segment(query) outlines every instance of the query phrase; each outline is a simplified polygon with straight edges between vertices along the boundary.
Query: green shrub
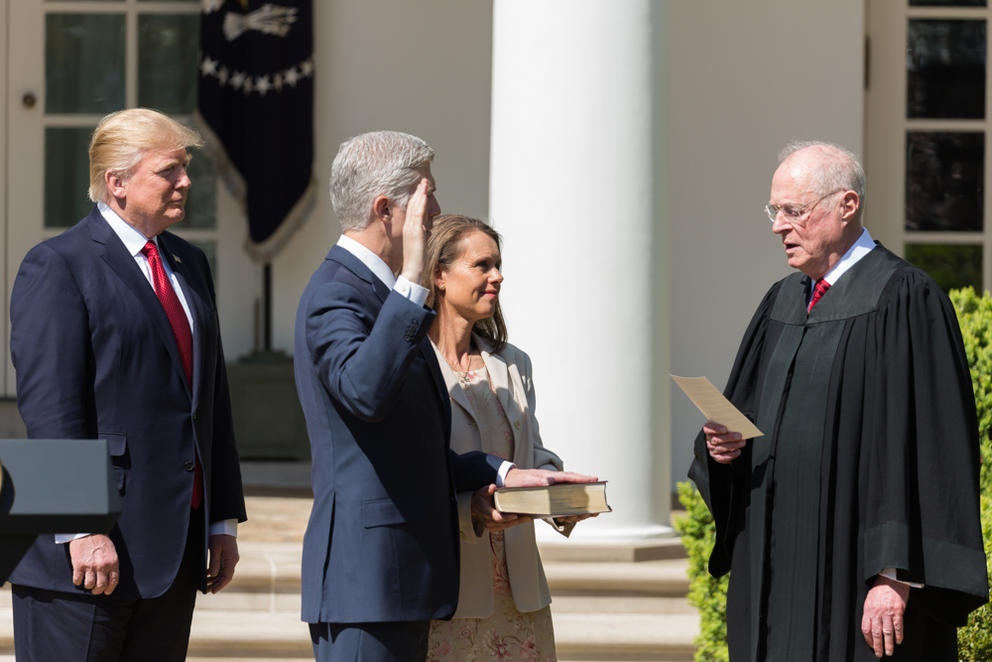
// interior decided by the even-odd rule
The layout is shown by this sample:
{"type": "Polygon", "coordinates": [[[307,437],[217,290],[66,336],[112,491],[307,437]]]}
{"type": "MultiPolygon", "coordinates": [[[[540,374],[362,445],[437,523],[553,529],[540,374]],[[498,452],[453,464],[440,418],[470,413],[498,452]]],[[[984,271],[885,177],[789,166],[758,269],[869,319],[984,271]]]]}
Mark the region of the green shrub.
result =
{"type": "MultiPolygon", "coordinates": [[[[987,662],[992,659],[992,603],[988,603],[970,614],[967,625],[958,629],[958,638],[959,660],[963,662],[987,662]]],[[[992,579],[992,496],[982,494],[982,525],[987,563],[987,568],[990,579],[992,579]]]]}
{"type": "Polygon", "coordinates": [[[695,658],[696,662],[729,662],[729,654],[726,642],[726,596],[729,574],[715,580],[707,571],[708,559],[713,546],[715,533],[712,517],[701,495],[692,483],[683,482],[678,484],[679,499],[686,511],[686,516],[676,517],[674,523],[686,549],[689,562],[690,587],[688,601],[700,611],[700,632],[695,641],[696,647],[695,658]]]}
{"type": "MultiPolygon", "coordinates": [[[[992,297],[986,292],[980,298],[970,286],[959,290],[951,291],[950,298],[957,312],[971,373],[978,416],[981,462],[980,481],[982,496],[982,525],[989,576],[992,580],[992,433],[992,345],[992,297]]],[[[992,659],[992,604],[987,604],[971,614],[967,625],[958,629],[959,657],[964,662],[987,662],[992,659]]]]}
{"type": "MultiPolygon", "coordinates": [[[[676,519],[675,528],[681,536],[688,555],[690,583],[689,602],[699,609],[701,621],[695,656],[696,662],[726,662],[729,658],[726,643],[726,595],[728,576],[715,580],[708,573],[707,564],[714,538],[713,520],[701,496],[691,482],[678,483],[679,499],[686,511],[686,516],[676,519]]],[[[992,580],[992,319],[992,299],[987,292],[979,298],[971,287],[950,291],[950,298],[956,310],[971,373],[978,417],[981,461],[980,480],[982,499],[982,525],[989,575],[992,580]]],[[[987,604],[971,614],[967,625],[958,630],[959,654],[961,662],[987,662],[992,659],[992,604],[987,604]]]]}
{"type": "Polygon", "coordinates": [[[963,289],[950,291],[950,298],[956,310],[969,365],[975,394],[978,417],[981,460],[980,479],[981,493],[992,497],[992,413],[992,298],[987,292],[979,298],[971,286],[963,289]]]}

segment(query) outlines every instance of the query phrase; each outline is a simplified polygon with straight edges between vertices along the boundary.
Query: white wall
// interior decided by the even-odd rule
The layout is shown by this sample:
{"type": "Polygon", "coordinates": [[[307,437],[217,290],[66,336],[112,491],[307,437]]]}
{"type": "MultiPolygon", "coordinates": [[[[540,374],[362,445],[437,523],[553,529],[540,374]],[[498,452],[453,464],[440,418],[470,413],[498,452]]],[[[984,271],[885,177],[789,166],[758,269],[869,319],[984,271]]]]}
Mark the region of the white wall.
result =
{"type": "MultiPolygon", "coordinates": [[[[666,70],[659,72],[658,116],[667,124],[661,138],[668,160],[656,166],[659,190],[670,192],[659,221],[668,225],[671,293],[670,309],[654,311],[659,325],[671,320],[671,370],[677,374],[706,375],[722,388],[744,327],[768,285],[788,272],[779,245],[762,213],[778,149],[791,138],[820,138],[839,142],[860,153],[863,128],[864,0],[752,0],[744,4],[715,0],[658,0],[664,11],[664,23],[658,37],[666,70]]],[[[325,193],[332,156],[343,139],[367,130],[390,127],[423,136],[439,151],[434,168],[442,208],[485,217],[488,210],[492,1],[321,0],[315,4],[316,94],[316,177],[320,184],[317,208],[274,264],[273,340],[276,347],[291,352],[295,311],[300,291],[339,233],[325,193]]],[[[702,419],[678,391],[671,392],[672,479],[683,480],[691,455],[690,443],[702,419]]]]}
{"type": "MultiPolygon", "coordinates": [[[[658,0],[666,12],[659,43],[667,71],[659,72],[661,93],[656,112],[667,124],[662,136],[668,161],[655,167],[659,191],[670,191],[660,221],[668,226],[671,293],[670,309],[661,300],[655,314],[659,328],[671,321],[671,370],[678,374],[705,374],[722,387],[738,341],[757,302],[772,281],[788,272],[783,257],[762,213],[777,149],[788,139],[814,137],[838,141],[859,152],[862,144],[863,108],[862,73],[865,0],[751,0],[743,4],[717,0],[658,0]]],[[[442,208],[485,217],[488,210],[492,1],[443,0],[320,0],[315,2],[316,94],[316,143],[315,176],[319,182],[318,207],[274,263],[273,341],[277,348],[291,351],[295,311],[300,291],[339,233],[326,196],[326,181],[337,144],[358,132],[390,127],[421,135],[435,146],[439,155],[434,167],[442,208]]],[[[683,480],[690,456],[690,441],[702,419],[680,393],[672,392],[672,478],[683,480]]],[[[222,328],[250,324],[250,302],[245,298],[235,314],[222,310],[222,328]]],[[[258,280],[257,272],[242,271],[245,280],[258,280]]],[[[240,354],[228,346],[229,359],[240,354]]]]}
{"type": "Polygon", "coordinates": [[[334,154],[342,141],[361,132],[379,129],[402,130],[425,138],[438,152],[432,169],[438,184],[438,197],[443,210],[485,217],[488,206],[491,35],[492,9],[491,1],[421,0],[412,3],[405,0],[320,0],[314,4],[316,78],[315,121],[315,176],[319,182],[318,207],[273,264],[273,343],[276,348],[292,352],[294,318],[299,297],[310,276],[340,234],[327,197],[327,180],[334,154]]]}
{"type": "MultiPolygon", "coordinates": [[[[672,288],[671,370],[677,375],[706,375],[721,389],[726,382],[737,345],[753,311],[770,284],[789,272],[781,249],[761,208],[766,201],[778,150],[790,139],[823,139],[838,142],[861,154],[863,127],[864,0],[753,0],[738,3],[719,0],[669,1],[667,32],[668,89],[664,107],[667,116],[670,261],[672,288]]],[[[677,389],[672,391],[672,481],[684,480],[691,457],[691,442],[703,419],[677,389]]]]}

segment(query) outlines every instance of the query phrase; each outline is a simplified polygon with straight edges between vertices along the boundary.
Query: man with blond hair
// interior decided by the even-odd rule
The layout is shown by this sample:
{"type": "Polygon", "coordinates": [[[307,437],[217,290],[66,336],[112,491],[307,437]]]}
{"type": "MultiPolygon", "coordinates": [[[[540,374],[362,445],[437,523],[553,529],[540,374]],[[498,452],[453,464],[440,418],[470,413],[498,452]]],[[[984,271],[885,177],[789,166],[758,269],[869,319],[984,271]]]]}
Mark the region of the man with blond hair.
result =
{"type": "Polygon", "coordinates": [[[774,284],[763,299],[745,335],[725,391],[765,434],[751,439],[709,421],[697,439],[691,475],[712,510],[717,534],[708,569],[717,577],[731,571],[726,613],[731,661],[862,662],[885,656],[905,662],[951,662],[957,659],[955,627],[987,599],[987,581],[978,510],[978,430],[969,369],[955,315],[948,298],[929,276],[876,243],[862,224],[866,183],[861,165],[851,152],[829,143],[803,142],[786,147],[774,174],[765,211],[795,273],[774,284]]]}
{"type": "Polygon", "coordinates": [[[151,660],[167,662],[185,660],[196,590],[219,592],[231,579],[238,557],[235,531],[245,512],[212,279],[204,253],[165,229],[183,219],[190,185],[188,148],[201,144],[196,133],[158,112],[136,108],[107,115],[94,130],[90,147],[90,198],[97,204],[75,227],[30,249],[19,269],[11,296],[11,351],[17,379],[18,408],[31,438],[97,438],[106,440],[124,510],[110,532],[80,532],[40,536],[11,576],[16,657],[20,662],[151,660]]]}

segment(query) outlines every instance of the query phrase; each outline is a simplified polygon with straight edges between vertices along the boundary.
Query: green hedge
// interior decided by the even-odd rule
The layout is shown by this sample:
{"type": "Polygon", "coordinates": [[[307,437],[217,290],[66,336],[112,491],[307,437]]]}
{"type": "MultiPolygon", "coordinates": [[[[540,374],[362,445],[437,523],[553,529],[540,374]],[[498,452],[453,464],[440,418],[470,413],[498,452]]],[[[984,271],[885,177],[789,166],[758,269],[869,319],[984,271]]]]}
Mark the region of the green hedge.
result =
{"type": "MultiPolygon", "coordinates": [[[[992,604],[987,604],[970,614],[967,625],[958,629],[958,636],[959,660],[963,662],[987,662],[992,660],[992,604]]],[[[989,578],[992,580],[992,496],[982,494],[982,525],[989,578]]]]}
{"type": "MultiPolygon", "coordinates": [[[[696,640],[695,662],[727,662],[729,658],[726,643],[726,622],[725,607],[728,576],[715,580],[708,573],[707,564],[714,537],[713,520],[699,493],[690,482],[678,484],[679,498],[687,514],[675,520],[675,528],[681,536],[688,555],[690,583],[689,602],[700,610],[700,633],[696,640]]],[[[950,292],[950,298],[956,310],[971,371],[978,415],[981,460],[982,524],[989,574],[992,580],[992,431],[992,297],[987,293],[980,297],[969,287],[950,292]]],[[[992,604],[988,604],[971,614],[967,626],[958,629],[959,655],[961,662],[987,662],[992,659],[992,604]]]]}
{"type": "Polygon", "coordinates": [[[950,291],[950,298],[956,310],[970,369],[975,396],[978,417],[981,461],[980,482],[982,494],[992,498],[992,372],[992,298],[987,291],[982,297],[977,296],[972,287],[950,291]]]}
{"type": "MultiPolygon", "coordinates": [[[[989,577],[992,578],[992,433],[992,352],[992,298],[987,291],[979,298],[972,287],[950,291],[950,298],[957,312],[971,373],[978,417],[981,461],[980,482],[982,497],[982,525],[989,577]]],[[[987,604],[971,614],[967,626],[958,629],[959,657],[962,662],[987,662],[992,659],[992,604],[987,604]]]]}
{"type": "Polygon", "coordinates": [[[696,662],[729,662],[729,654],[726,643],[726,597],[729,575],[716,579],[710,575],[707,568],[709,555],[714,542],[715,534],[713,519],[701,495],[691,482],[680,482],[677,487],[680,501],[687,512],[685,516],[675,518],[674,524],[687,551],[689,566],[690,588],[687,600],[700,611],[700,632],[695,641],[696,647],[695,658],[696,662]]]}

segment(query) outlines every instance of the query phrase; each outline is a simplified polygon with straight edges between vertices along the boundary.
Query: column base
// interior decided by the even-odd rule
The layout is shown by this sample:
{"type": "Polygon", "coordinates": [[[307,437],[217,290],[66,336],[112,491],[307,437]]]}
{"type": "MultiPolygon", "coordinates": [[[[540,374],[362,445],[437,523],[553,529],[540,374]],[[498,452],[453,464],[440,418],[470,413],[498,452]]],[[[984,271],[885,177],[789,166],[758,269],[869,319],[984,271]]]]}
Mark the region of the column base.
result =
{"type": "Polygon", "coordinates": [[[656,525],[611,529],[590,529],[584,532],[582,522],[577,526],[569,538],[565,538],[543,522],[537,521],[535,525],[536,535],[542,558],[545,562],[566,561],[633,562],[680,558],[687,556],[681,540],[671,527],[656,525]]]}

